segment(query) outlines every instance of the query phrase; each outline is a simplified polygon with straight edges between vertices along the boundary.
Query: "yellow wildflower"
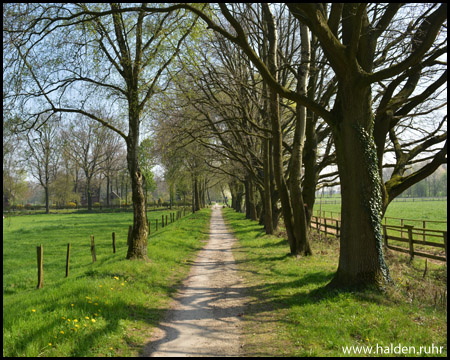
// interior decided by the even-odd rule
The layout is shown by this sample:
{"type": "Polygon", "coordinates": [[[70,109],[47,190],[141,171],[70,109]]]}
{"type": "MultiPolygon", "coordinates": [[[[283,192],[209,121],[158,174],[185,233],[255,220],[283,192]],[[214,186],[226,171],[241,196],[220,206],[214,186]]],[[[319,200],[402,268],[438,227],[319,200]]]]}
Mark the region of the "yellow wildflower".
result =
{"type": "Polygon", "coordinates": [[[64,334],[64,331],[61,330],[60,333],[63,334],[64,334]]]}
{"type": "Polygon", "coordinates": [[[86,315],[85,319],[89,320],[89,317],[87,316],[86,315]]]}
{"type": "Polygon", "coordinates": [[[34,309],[32,309],[32,312],[36,312],[36,310],[34,309]]]}
{"type": "Polygon", "coordinates": [[[97,321],[95,319],[91,319],[91,321],[95,323],[97,321]]]}

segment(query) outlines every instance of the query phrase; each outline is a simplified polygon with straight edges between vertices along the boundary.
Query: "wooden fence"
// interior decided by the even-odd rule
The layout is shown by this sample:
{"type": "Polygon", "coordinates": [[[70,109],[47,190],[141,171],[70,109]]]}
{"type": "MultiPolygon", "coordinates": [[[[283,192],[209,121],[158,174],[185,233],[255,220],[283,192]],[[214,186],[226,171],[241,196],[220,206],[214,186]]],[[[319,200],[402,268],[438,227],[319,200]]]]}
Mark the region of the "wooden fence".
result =
{"type": "MultiPolygon", "coordinates": [[[[386,220],[385,224],[382,224],[383,232],[383,242],[386,247],[392,250],[410,254],[411,260],[415,256],[419,256],[447,262],[447,231],[426,228],[426,223],[433,221],[424,220],[420,220],[423,223],[424,228],[403,224],[407,221],[419,221],[419,220],[403,219],[398,219],[401,220],[401,225],[388,225],[386,220]],[[407,243],[408,247],[401,247],[399,243],[407,243]],[[442,256],[442,249],[444,249],[445,256],[442,256]]],[[[331,235],[337,238],[340,237],[341,222],[340,218],[331,217],[311,216],[311,228],[323,233],[327,236],[331,235]]]]}
{"type": "MultiPolygon", "coordinates": [[[[416,227],[416,229],[421,228],[422,230],[422,240],[426,241],[427,234],[426,232],[429,228],[430,224],[433,229],[436,224],[443,224],[447,225],[447,221],[427,220],[410,219],[393,217],[386,217],[386,215],[383,219],[384,225],[398,225],[402,227],[408,225],[412,225],[416,227]]],[[[317,217],[324,218],[322,219],[328,218],[328,224],[334,223],[336,219],[337,220],[341,220],[341,213],[336,211],[315,211],[317,217]]],[[[407,229],[405,228],[401,230],[402,236],[407,233],[407,229]]]]}
{"type": "MultiPolygon", "coordinates": [[[[415,202],[442,201],[446,201],[448,197],[419,197],[417,198],[396,198],[392,201],[395,202],[415,202]]],[[[326,198],[317,198],[317,204],[341,204],[341,199],[340,197],[332,198],[328,198],[324,197],[326,198]]]]}
{"type": "MultiPolygon", "coordinates": [[[[41,243],[40,246],[37,246],[37,257],[38,279],[38,283],[37,287],[38,289],[43,287],[44,270],[43,251],[43,246],[41,243]]],[[[170,223],[172,223],[186,215],[186,208],[178,210],[174,213],[170,213],[170,223]]],[[[69,276],[70,257],[71,251],[71,245],[69,242],[67,245],[66,260],[65,273],[65,277],[69,276]]],[[[95,244],[95,240],[94,235],[90,235],[90,250],[92,258],[92,262],[95,263],[97,259],[96,256],[95,244]]],[[[112,231],[112,249],[113,253],[116,253],[116,233],[112,231]]],[[[168,216],[162,215],[162,227],[169,225],[168,216]]],[[[132,227],[130,224],[128,233],[127,246],[131,235],[132,227]]],[[[151,230],[151,223],[149,219],[148,226],[148,235],[150,238],[151,230]]],[[[154,232],[158,230],[158,217],[155,220],[155,228],[154,232]]]]}

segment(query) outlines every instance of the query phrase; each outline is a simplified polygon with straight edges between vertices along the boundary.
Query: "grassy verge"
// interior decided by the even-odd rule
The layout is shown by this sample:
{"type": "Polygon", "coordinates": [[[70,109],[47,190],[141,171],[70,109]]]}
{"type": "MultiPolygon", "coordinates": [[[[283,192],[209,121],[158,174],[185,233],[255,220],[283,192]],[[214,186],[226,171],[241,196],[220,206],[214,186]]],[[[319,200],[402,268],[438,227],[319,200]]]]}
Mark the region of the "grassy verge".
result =
{"type": "Polygon", "coordinates": [[[427,272],[423,279],[424,261],[418,259],[410,263],[401,255],[388,253],[387,258],[395,284],[384,293],[373,291],[345,292],[324,290],[324,286],[330,281],[337,267],[338,257],[338,244],[335,239],[314,238],[312,246],[315,256],[296,259],[289,256],[287,240],[274,236],[267,236],[257,222],[246,220],[243,214],[239,214],[228,208],[223,212],[227,222],[238,240],[234,250],[235,257],[243,274],[251,301],[244,316],[244,356],[345,356],[361,354],[344,354],[343,347],[360,346],[372,347],[372,356],[381,356],[375,353],[377,345],[385,351],[398,345],[412,347],[419,351],[421,346],[443,346],[444,352],[438,356],[447,356],[446,286],[446,266],[428,263],[427,272]]]}
{"type": "MultiPolygon", "coordinates": [[[[189,269],[188,260],[192,259],[208,237],[210,210],[205,209],[179,220],[165,228],[152,233],[148,247],[149,263],[125,260],[127,230],[132,218],[131,213],[83,214],[57,214],[10,217],[4,220],[3,239],[3,356],[72,356],[137,356],[144,342],[167,308],[171,296],[189,269]],[[44,249],[44,288],[37,290],[36,245],[43,243],[44,249]],[[68,241],[72,244],[70,275],[65,279],[65,251],[68,241]],[[93,264],[89,250],[90,234],[95,234],[97,262],[93,264]],[[117,253],[112,254],[111,235],[114,230],[117,235],[117,253]]],[[[163,212],[149,213],[151,219],[160,218],[163,212]]]]}

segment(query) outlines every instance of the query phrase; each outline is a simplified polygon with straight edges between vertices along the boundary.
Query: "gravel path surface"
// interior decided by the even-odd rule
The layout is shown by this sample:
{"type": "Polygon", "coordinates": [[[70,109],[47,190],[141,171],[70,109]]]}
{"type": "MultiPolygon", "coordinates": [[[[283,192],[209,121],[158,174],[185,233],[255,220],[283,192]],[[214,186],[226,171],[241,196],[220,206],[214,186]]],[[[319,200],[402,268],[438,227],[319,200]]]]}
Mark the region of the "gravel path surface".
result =
{"type": "Polygon", "coordinates": [[[244,292],[231,249],[235,240],[225,226],[219,206],[214,206],[212,212],[209,241],[200,252],[192,267],[188,277],[183,284],[174,300],[174,302],[165,319],[153,333],[151,340],[144,349],[144,356],[159,356],[163,357],[178,356],[240,356],[240,318],[244,312],[245,304],[244,292]]]}

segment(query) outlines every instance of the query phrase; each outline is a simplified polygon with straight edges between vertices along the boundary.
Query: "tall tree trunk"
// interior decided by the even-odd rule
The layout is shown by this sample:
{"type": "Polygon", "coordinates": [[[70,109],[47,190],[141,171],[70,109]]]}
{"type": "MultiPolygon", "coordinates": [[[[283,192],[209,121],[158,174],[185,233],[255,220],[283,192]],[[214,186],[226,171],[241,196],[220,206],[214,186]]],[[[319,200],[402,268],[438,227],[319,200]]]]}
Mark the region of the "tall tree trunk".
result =
{"type": "Polygon", "coordinates": [[[200,196],[198,180],[197,174],[194,178],[194,211],[196,211],[200,210],[200,196]]]}
{"type": "Polygon", "coordinates": [[[92,198],[91,181],[91,177],[89,176],[87,176],[86,191],[88,207],[88,211],[92,211],[92,198]]]}
{"type": "Polygon", "coordinates": [[[145,196],[143,182],[143,175],[139,166],[138,157],[139,133],[139,112],[136,106],[131,106],[137,103],[137,91],[130,100],[129,115],[129,134],[127,140],[127,164],[131,179],[133,211],[133,226],[131,238],[128,245],[127,259],[142,260],[149,261],[147,253],[147,242],[148,232],[145,196]]]}
{"type": "Polygon", "coordinates": [[[376,148],[373,139],[373,116],[371,108],[371,91],[370,86],[358,86],[358,82],[351,79],[341,80],[341,85],[338,92],[333,116],[335,121],[332,129],[335,142],[337,163],[339,171],[341,183],[342,208],[341,213],[342,217],[339,266],[336,274],[330,285],[340,287],[375,285],[379,287],[390,281],[389,271],[384,259],[382,248],[381,213],[382,207],[381,181],[378,170],[376,148]]]}
{"type": "Polygon", "coordinates": [[[271,145],[269,140],[265,139],[263,142],[263,157],[264,187],[264,226],[266,234],[274,234],[273,221],[272,204],[271,181],[270,153],[270,147],[271,145]]]}
{"type": "MultiPolygon", "coordinates": [[[[283,161],[282,134],[279,110],[279,94],[271,87],[269,87],[269,113],[272,130],[272,135],[273,143],[272,154],[275,180],[279,193],[282,207],[281,208],[286,229],[291,254],[296,256],[299,252],[298,245],[293,225],[294,221],[292,214],[290,197],[283,171],[283,161]]],[[[278,79],[277,70],[277,37],[275,20],[267,4],[262,3],[264,20],[266,22],[268,31],[268,67],[271,74],[276,81],[278,79]]]]}
{"type": "Polygon", "coordinates": [[[174,192],[174,184],[172,180],[169,184],[169,195],[170,199],[169,204],[169,209],[172,209],[173,204],[174,192]]]}
{"type": "Polygon", "coordinates": [[[235,179],[233,179],[229,184],[229,186],[232,198],[232,203],[231,207],[237,212],[241,212],[242,210],[242,199],[244,195],[244,186],[240,182],[235,179]]]}
{"type": "Polygon", "coordinates": [[[110,205],[110,177],[108,176],[106,176],[107,181],[106,188],[106,206],[109,207],[110,205]]]}
{"type": "Polygon", "coordinates": [[[317,153],[317,137],[315,131],[316,118],[314,114],[312,114],[311,119],[308,120],[306,126],[306,134],[304,152],[303,156],[304,162],[304,176],[302,193],[304,202],[306,219],[307,226],[310,227],[315,201],[315,196],[318,177],[316,169],[317,153]]]}
{"type": "Polygon", "coordinates": [[[44,187],[45,193],[45,202],[46,214],[49,214],[49,189],[48,185],[44,187]]]}
{"type": "MultiPolygon", "coordinates": [[[[232,180],[229,184],[229,186],[231,197],[231,209],[232,207],[235,211],[236,210],[236,206],[237,194],[233,181],[232,180]]],[[[225,196],[224,197],[225,199],[225,196]]]]}
{"type": "MultiPolygon", "coordinates": [[[[297,103],[296,112],[296,124],[294,132],[294,139],[292,149],[290,179],[290,190],[293,219],[293,230],[295,234],[297,253],[303,255],[311,255],[312,253],[309,243],[305,211],[301,189],[301,183],[303,151],[305,138],[306,120],[306,108],[297,103]]],[[[297,92],[301,95],[305,95],[307,91],[307,80],[309,72],[310,50],[310,45],[309,30],[306,25],[301,24],[301,64],[298,69],[297,92]]]]}
{"type": "Polygon", "coordinates": [[[274,233],[278,228],[279,222],[281,215],[281,210],[278,206],[278,202],[280,198],[279,192],[276,186],[274,175],[273,156],[273,149],[272,142],[270,142],[269,151],[269,158],[270,180],[270,189],[272,208],[272,225],[274,233]]]}
{"type": "Polygon", "coordinates": [[[192,173],[192,204],[191,202],[192,206],[192,213],[195,213],[195,183],[194,176],[192,173]]]}
{"type": "Polygon", "coordinates": [[[245,190],[246,212],[246,217],[249,219],[253,220],[257,220],[257,215],[255,199],[254,187],[253,182],[250,175],[247,175],[245,183],[245,190]]]}

